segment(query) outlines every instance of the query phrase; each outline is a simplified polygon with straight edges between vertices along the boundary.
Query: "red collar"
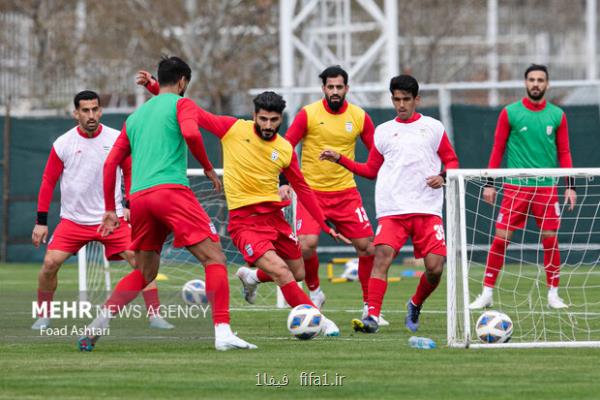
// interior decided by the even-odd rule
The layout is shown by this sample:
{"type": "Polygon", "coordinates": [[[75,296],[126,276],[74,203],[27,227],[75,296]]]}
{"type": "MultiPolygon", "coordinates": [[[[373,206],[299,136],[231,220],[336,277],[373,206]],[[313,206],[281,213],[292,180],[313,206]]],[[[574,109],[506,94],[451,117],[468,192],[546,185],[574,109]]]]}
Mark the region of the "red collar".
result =
{"type": "Polygon", "coordinates": [[[77,131],[79,135],[87,139],[95,138],[95,137],[99,136],[102,131],[103,125],[101,124],[99,124],[98,128],[90,138],[87,133],[82,130],[81,129],[79,125],[77,127],[77,131]]]}
{"type": "Polygon", "coordinates": [[[345,99],[344,102],[340,109],[337,111],[332,110],[329,106],[326,99],[324,97],[322,100],[322,103],[327,112],[335,115],[344,113],[347,109],[348,107],[348,103],[345,99]]]}
{"type": "Polygon", "coordinates": [[[420,113],[414,112],[412,116],[408,119],[407,120],[403,120],[398,117],[395,118],[395,121],[400,123],[404,123],[406,124],[414,122],[420,119],[422,115],[420,113]]]}
{"type": "Polygon", "coordinates": [[[529,110],[534,111],[540,111],[544,109],[546,105],[546,101],[545,99],[538,103],[536,103],[532,101],[528,97],[524,97],[522,100],[522,104],[529,110]]]}
{"type": "Polygon", "coordinates": [[[257,130],[256,127],[256,123],[254,123],[253,128],[253,132],[254,132],[256,136],[258,136],[261,140],[271,142],[269,141],[273,141],[277,138],[278,134],[279,133],[275,133],[270,139],[264,139],[257,130]]]}

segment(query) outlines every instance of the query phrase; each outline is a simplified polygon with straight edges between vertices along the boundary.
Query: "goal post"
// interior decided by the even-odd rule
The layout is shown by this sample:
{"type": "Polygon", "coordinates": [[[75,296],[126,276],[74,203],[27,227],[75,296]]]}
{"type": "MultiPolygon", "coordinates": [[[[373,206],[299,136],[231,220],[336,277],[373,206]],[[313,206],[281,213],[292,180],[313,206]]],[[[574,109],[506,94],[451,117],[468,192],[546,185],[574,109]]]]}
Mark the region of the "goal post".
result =
{"type": "Polygon", "coordinates": [[[600,168],[584,168],[560,169],[460,169],[447,171],[446,199],[447,265],[447,342],[450,347],[476,348],[583,347],[600,347],[600,213],[600,168]],[[494,290],[492,309],[505,313],[513,320],[514,328],[511,342],[499,344],[484,344],[479,340],[475,331],[475,322],[483,310],[469,310],[469,304],[481,293],[487,258],[495,232],[495,227],[504,193],[504,182],[515,184],[515,178],[527,185],[535,192],[551,179],[557,188],[559,203],[555,205],[561,220],[557,235],[560,252],[560,276],[559,293],[570,308],[557,310],[548,308],[544,252],[540,230],[533,215],[529,211],[524,228],[514,231],[506,251],[504,265],[499,273],[494,290]],[[575,181],[577,203],[574,210],[569,211],[564,198],[564,191],[567,187],[568,178],[575,181]],[[491,182],[489,178],[493,178],[493,184],[498,192],[494,205],[485,204],[482,197],[483,189],[491,182]]]}

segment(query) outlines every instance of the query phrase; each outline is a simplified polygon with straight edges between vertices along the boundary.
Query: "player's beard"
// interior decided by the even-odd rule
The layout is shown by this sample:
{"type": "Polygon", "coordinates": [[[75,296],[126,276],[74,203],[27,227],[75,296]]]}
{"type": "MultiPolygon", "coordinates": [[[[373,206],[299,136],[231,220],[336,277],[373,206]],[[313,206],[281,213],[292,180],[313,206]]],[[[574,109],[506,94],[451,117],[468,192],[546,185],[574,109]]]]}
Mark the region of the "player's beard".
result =
{"type": "Polygon", "coordinates": [[[334,95],[332,96],[326,96],[326,100],[328,105],[330,109],[336,112],[340,109],[341,109],[342,105],[344,104],[345,96],[334,95]],[[335,101],[331,101],[333,97],[335,101]]]}
{"type": "Polygon", "coordinates": [[[279,127],[273,130],[265,130],[261,129],[257,122],[256,124],[255,122],[255,131],[259,133],[260,137],[265,140],[269,140],[273,138],[279,131],[279,127]]]}
{"type": "Polygon", "coordinates": [[[542,90],[538,89],[538,94],[536,94],[534,95],[528,88],[527,91],[528,95],[532,100],[537,101],[541,100],[544,96],[545,94],[545,90],[542,90]]]}

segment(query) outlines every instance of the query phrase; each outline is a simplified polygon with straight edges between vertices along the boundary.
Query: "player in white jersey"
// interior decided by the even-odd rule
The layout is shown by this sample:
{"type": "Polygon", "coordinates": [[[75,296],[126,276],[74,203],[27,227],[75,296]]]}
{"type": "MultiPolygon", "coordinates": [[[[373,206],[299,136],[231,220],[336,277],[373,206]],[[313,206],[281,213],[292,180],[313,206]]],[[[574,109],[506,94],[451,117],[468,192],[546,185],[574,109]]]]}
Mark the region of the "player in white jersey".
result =
{"type": "MultiPolygon", "coordinates": [[[[103,242],[106,259],[124,259],[135,268],[134,253],[128,249],[131,242],[131,229],[127,223],[122,223],[116,233],[104,238],[97,231],[104,213],[103,174],[104,162],[120,132],[101,124],[102,109],[99,103],[99,97],[95,92],[86,90],[75,95],[73,116],[79,124],[59,137],[53,144],[43,175],[38,198],[37,220],[32,233],[32,241],[37,249],[48,237],[47,217],[55,185],[60,177],[61,204],[60,221],[49,241],[41,270],[38,277],[38,307],[48,310],[57,287],[57,274],[63,263],[83,246],[92,241],[103,242]]],[[[156,285],[153,281],[145,290],[143,294],[152,327],[168,329],[174,328],[157,313],[160,304],[156,285]]],[[[126,221],[130,218],[128,209],[122,207],[121,180],[121,171],[118,172],[115,198],[118,216],[126,221]]],[[[39,315],[31,329],[40,330],[50,326],[50,319],[48,313],[39,315]]],[[[131,160],[127,159],[121,166],[127,194],[129,190],[131,168],[131,160]]]]}
{"type": "Polygon", "coordinates": [[[387,286],[387,273],[392,262],[408,238],[412,239],[415,258],[424,258],[425,272],[421,277],[415,293],[407,304],[406,327],[414,333],[418,328],[420,311],[423,303],[438,285],[442,274],[446,251],[442,217],[444,173],[441,164],[448,168],[458,168],[457,156],[440,121],[415,112],[420,100],[418,93],[418,82],[410,75],[401,75],[391,79],[390,85],[391,99],[397,114],[397,118],[379,125],[375,130],[374,143],[366,163],[358,163],[328,149],[321,153],[320,159],[339,163],[355,174],[371,179],[377,178],[375,194],[376,211],[378,222],[374,243],[375,247],[374,267],[369,280],[368,295],[369,315],[361,320],[353,320],[354,330],[369,333],[376,333],[382,302],[387,286]]]}

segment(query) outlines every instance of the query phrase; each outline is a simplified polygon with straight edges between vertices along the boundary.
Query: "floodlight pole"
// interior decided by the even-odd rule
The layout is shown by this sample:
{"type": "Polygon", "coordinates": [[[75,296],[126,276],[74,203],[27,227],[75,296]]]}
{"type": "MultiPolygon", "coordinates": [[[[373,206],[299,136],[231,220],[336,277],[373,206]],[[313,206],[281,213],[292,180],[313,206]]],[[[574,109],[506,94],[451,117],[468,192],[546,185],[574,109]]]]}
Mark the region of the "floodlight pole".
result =
{"type": "Polygon", "coordinates": [[[596,51],[597,13],[597,0],[586,0],[586,56],[587,62],[586,75],[587,79],[592,80],[596,79],[597,72],[597,68],[596,64],[597,60],[596,51]]]}

